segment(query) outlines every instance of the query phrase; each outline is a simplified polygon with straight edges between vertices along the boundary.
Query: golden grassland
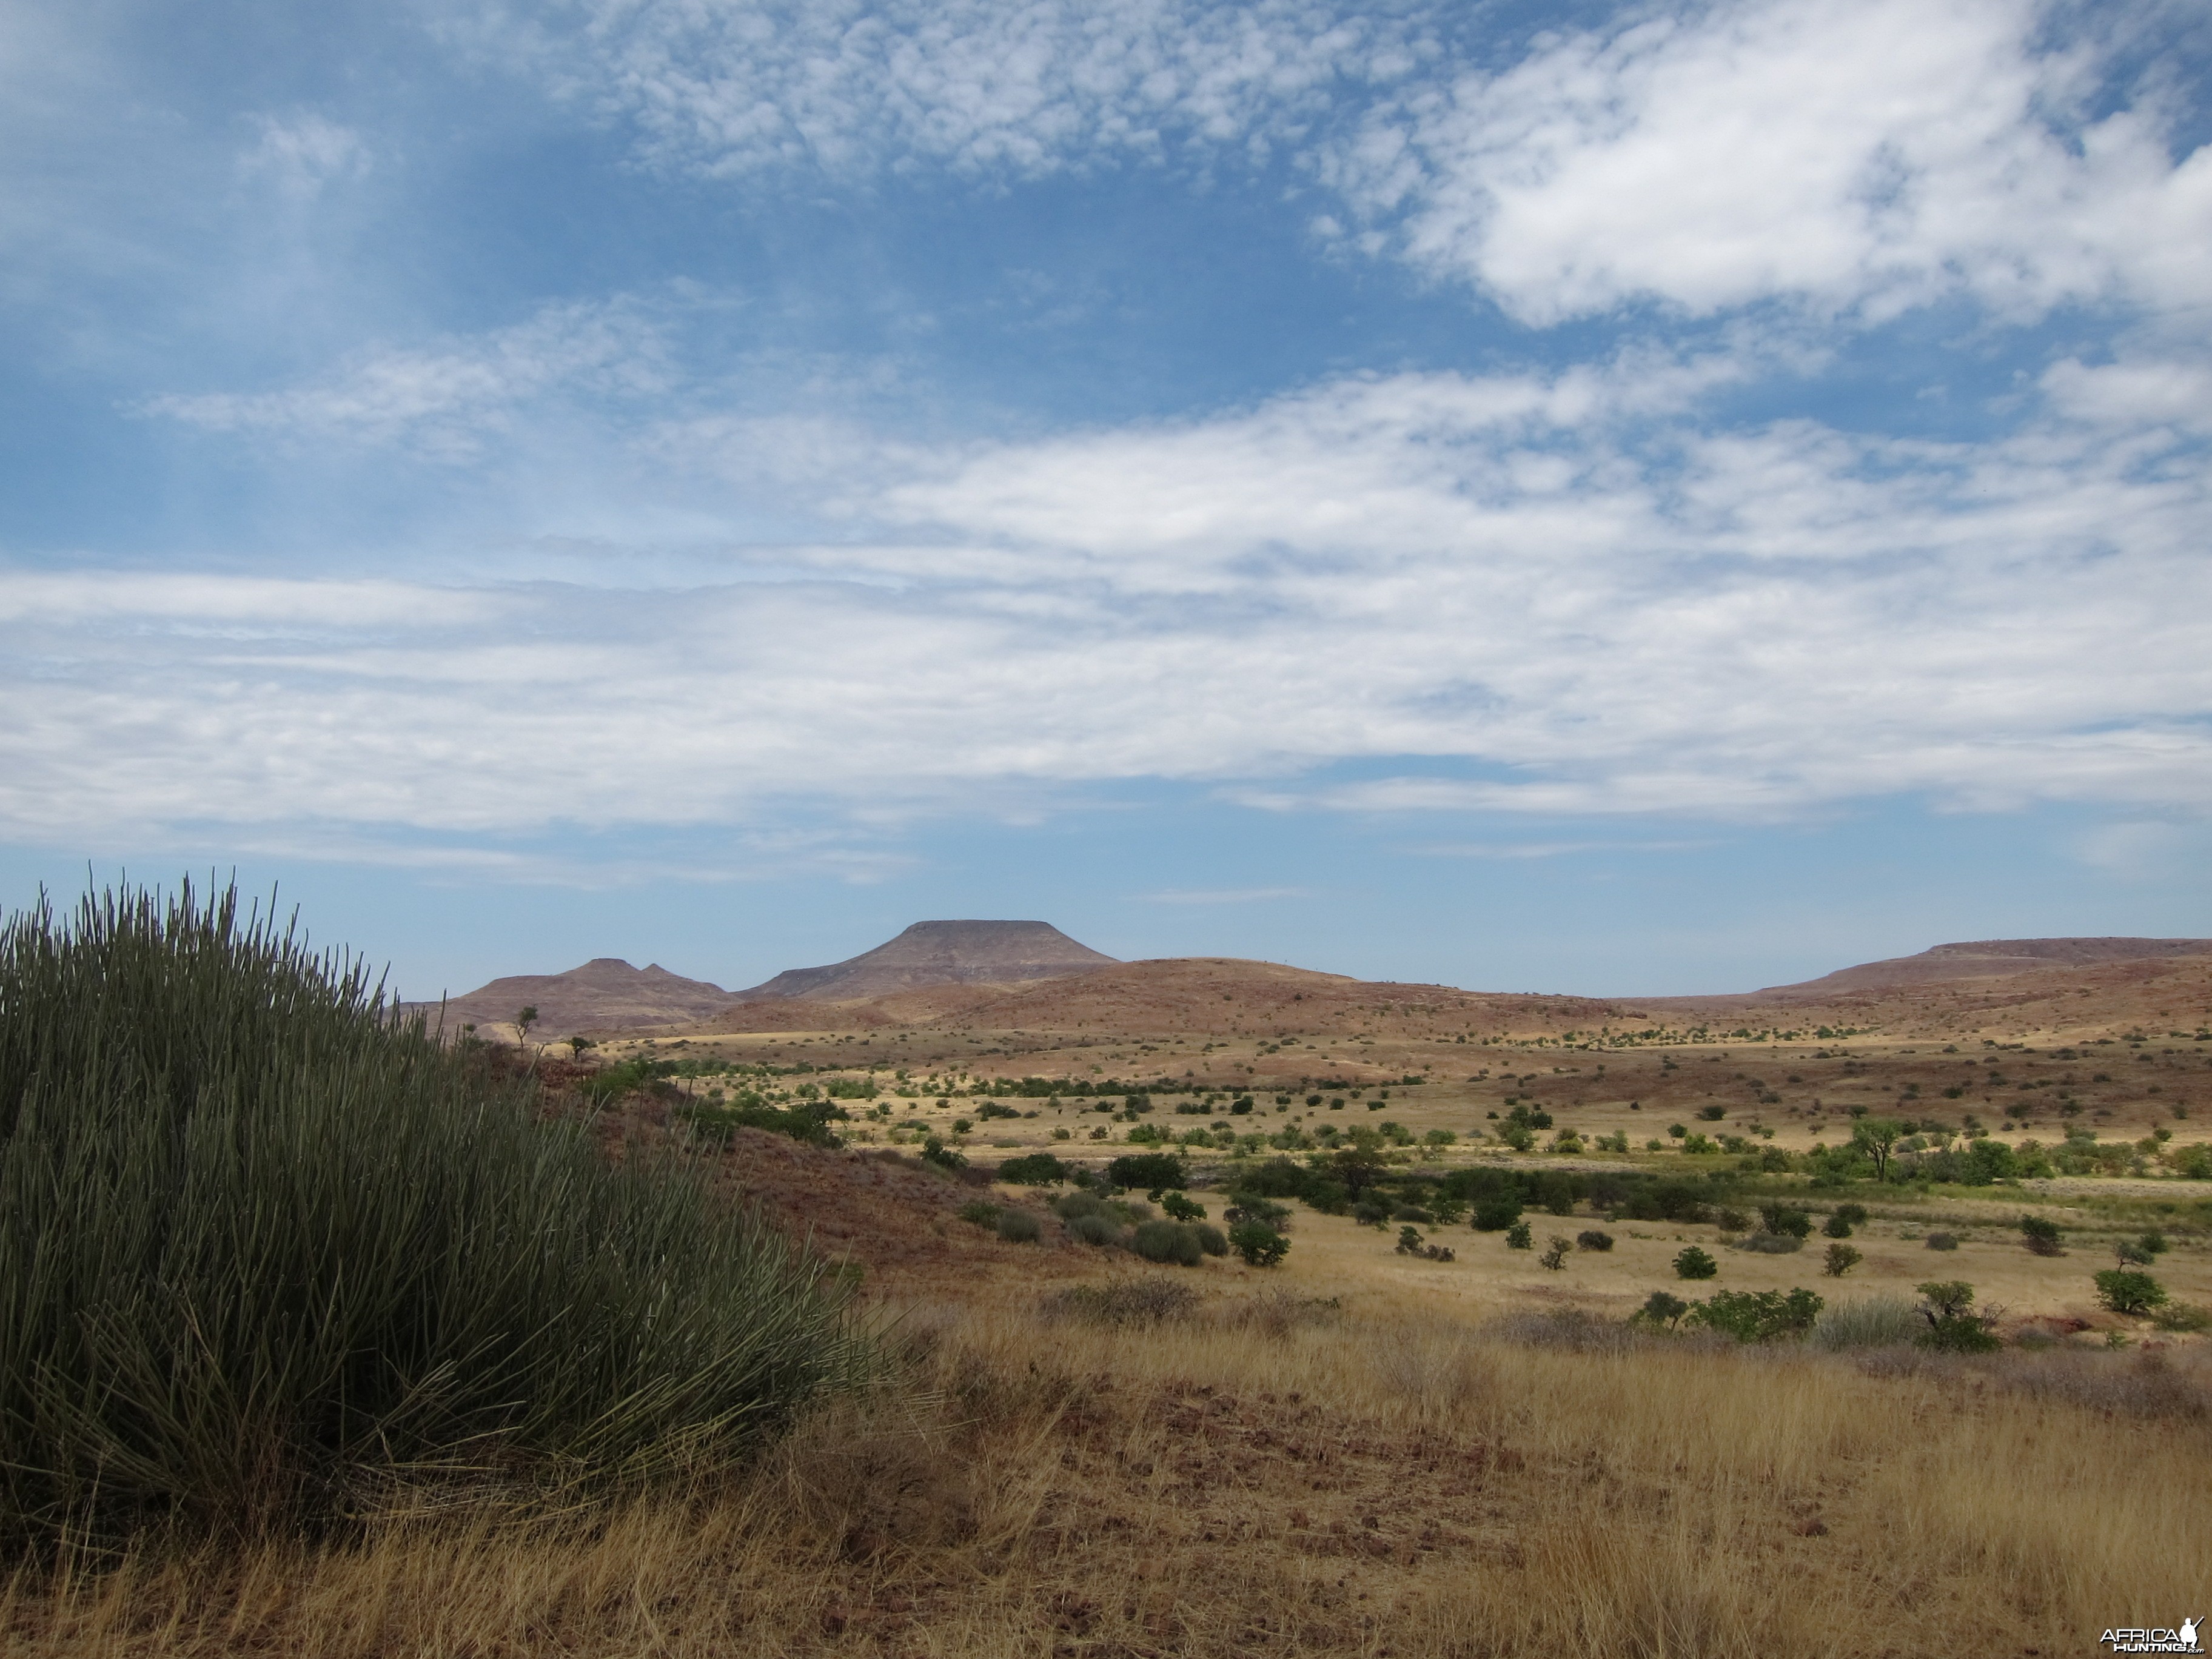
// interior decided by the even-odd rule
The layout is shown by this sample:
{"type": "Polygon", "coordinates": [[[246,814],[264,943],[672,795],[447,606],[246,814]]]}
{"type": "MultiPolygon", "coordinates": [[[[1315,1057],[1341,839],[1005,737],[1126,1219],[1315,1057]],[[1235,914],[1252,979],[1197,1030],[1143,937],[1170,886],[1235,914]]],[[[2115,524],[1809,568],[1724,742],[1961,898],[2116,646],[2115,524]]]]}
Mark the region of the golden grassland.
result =
{"type": "Polygon", "coordinates": [[[342,1659],[386,1655],[1858,1655],[2081,1653],[2114,1623],[2172,1622],[2202,1601],[2212,1528],[2211,1376],[2191,1351],[2001,1355],[1990,1361],[1748,1349],[1568,1323],[1474,1324],[1429,1297],[1378,1283],[1334,1310],[1282,1288],[1208,1273],[1215,1290],[1187,1317],[1115,1327],[1049,1319],[1011,1274],[886,1310],[915,1385],[822,1410],[742,1480],[583,1516],[525,1522],[485,1509],[374,1525],[362,1540],[219,1546],[11,1583],[0,1613],[9,1654],[176,1656],[251,1652],[342,1659]]]}

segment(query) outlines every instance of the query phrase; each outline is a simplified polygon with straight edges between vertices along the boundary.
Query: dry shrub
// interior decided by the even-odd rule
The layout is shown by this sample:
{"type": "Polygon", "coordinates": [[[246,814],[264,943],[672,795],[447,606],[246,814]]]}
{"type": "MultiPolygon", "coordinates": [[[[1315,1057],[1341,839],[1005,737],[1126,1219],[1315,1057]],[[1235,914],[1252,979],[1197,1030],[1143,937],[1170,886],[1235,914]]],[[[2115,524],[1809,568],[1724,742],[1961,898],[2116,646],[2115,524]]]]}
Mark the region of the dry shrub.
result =
{"type": "Polygon", "coordinates": [[[1038,1312],[1046,1321],[1073,1321],[1113,1326],[1155,1323],[1188,1316],[1200,1300],[1196,1290],[1164,1277],[1147,1277],[1117,1280],[1103,1285],[1077,1285],[1051,1293],[1039,1303],[1038,1312]]]}

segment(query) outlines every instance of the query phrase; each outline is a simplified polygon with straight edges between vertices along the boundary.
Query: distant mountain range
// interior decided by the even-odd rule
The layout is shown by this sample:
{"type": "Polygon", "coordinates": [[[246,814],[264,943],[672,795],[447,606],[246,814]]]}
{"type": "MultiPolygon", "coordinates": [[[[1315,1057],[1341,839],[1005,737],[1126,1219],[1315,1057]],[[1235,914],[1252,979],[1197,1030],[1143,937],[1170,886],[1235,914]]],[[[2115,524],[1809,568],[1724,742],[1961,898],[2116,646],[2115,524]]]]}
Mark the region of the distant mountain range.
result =
{"type": "MultiPolygon", "coordinates": [[[[1039,921],[933,921],[916,923],[885,944],[841,963],[786,971],[737,994],[650,965],[641,970],[617,958],[599,958],[563,973],[505,977],[443,1005],[447,1028],[474,1024],[489,1032],[507,1031],[524,1006],[538,1009],[537,1032],[545,1037],[618,1033],[728,1022],[730,1029],[793,1029],[839,1019],[879,1024],[894,1009],[901,1018],[934,1017],[909,994],[938,990],[964,1003],[974,998],[959,988],[1013,987],[1126,966],[1039,921]],[[864,1015],[862,1005],[897,998],[890,1009],[864,1015]]],[[[1723,997],[1638,999],[1638,1006],[1685,1009],[1704,1005],[1814,1002],[1921,985],[1980,981],[2041,970],[2212,956],[2212,939],[2082,938],[1965,942],[1938,945],[1919,954],[1853,966],[1812,981],[1723,997]]],[[[1126,965],[1128,969],[1173,975],[1177,961],[1126,965]]]]}
{"type": "MultiPolygon", "coordinates": [[[[1009,985],[1116,966],[1117,959],[1089,949],[1043,921],[949,920],[917,922],[885,944],[839,963],[786,970],[758,986],[733,994],[709,982],[684,978],[654,964],[641,970],[617,958],[599,958],[561,974],[504,977],[444,1004],[446,1025],[510,1026],[526,1006],[538,1009],[538,1032],[550,1037],[690,1024],[714,1018],[744,1003],[842,1002],[947,985],[1009,985]]],[[[438,1005],[421,1005],[435,1017],[438,1005]]]]}

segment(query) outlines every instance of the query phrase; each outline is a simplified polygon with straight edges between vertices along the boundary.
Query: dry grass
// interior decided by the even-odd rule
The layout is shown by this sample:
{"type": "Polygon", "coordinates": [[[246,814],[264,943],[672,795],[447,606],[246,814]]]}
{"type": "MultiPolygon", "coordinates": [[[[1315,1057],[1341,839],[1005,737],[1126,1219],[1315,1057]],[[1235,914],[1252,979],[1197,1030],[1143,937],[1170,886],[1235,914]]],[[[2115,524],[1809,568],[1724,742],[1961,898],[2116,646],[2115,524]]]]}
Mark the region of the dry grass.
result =
{"type": "Polygon", "coordinates": [[[1187,1317],[1137,1328],[1040,1319],[1031,1293],[1001,1288],[969,1304],[915,1304],[902,1319],[925,1393],[824,1412],[744,1482],[586,1520],[525,1525],[485,1515],[390,1525],[361,1544],[215,1552],[9,1585],[0,1616],[10,1654],[588,1655],[1475,1655],[1553,1652],[1744,1655],[2085,1652],[2105,1626],[2185,1611],[2205,1581],[2212,1474],[2197,1352],[2002,1356],[1996,1363],[1880,1361],[1578,1336],[1540,1320],[1520,1334],[1230,1290],[1187,1317]]]}

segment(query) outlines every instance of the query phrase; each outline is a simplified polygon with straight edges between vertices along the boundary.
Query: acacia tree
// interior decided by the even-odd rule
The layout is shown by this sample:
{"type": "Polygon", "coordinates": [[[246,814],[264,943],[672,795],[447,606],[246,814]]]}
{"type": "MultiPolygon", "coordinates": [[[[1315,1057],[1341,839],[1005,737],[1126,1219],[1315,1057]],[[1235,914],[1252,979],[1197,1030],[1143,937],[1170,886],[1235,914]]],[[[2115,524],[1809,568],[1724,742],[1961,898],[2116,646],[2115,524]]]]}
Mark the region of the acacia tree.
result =
{"type": "Polygon", "coordinates": [[[1857,1121],[1852,1129],[1852,1144],[1875,1164],[1876,1182],[1885,1182],[1896,1145],[1905,1133],[1905,1125],[1895,1119],[1870,1117],[1857,1121]]]}

